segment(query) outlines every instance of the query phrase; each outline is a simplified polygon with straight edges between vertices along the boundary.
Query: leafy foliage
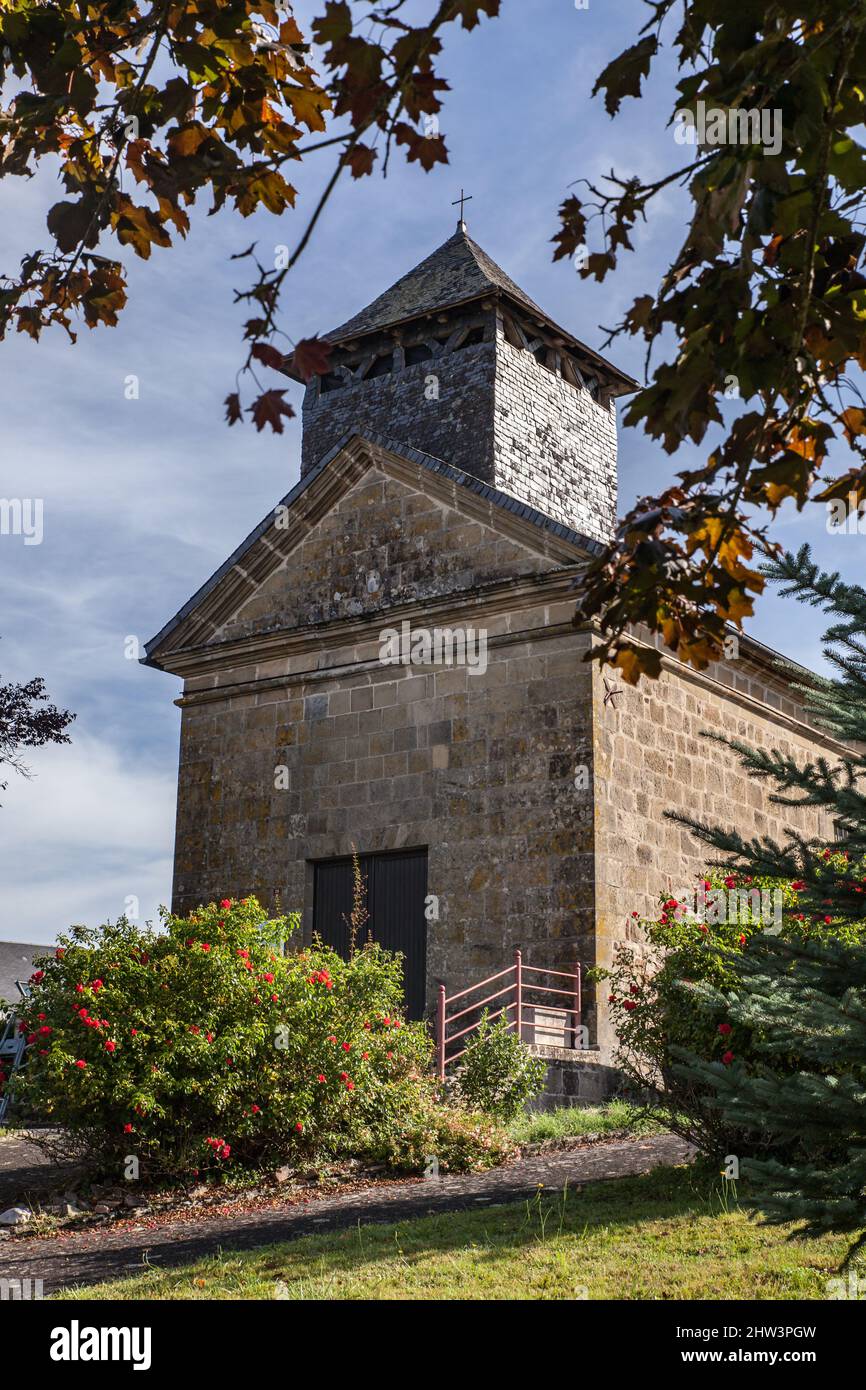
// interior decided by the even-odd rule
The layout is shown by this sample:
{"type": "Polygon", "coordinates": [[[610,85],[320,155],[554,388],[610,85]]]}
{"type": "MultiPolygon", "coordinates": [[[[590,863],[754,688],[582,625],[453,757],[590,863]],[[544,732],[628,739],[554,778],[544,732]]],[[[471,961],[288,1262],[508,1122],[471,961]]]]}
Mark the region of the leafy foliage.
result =
{"type": "Polygon", "coordinates": [[[866,947],[833,940],[788,942],[763,935],[751,951],[732,964],[735,985],[723,995],[706,983],[701,992],[708,1007],[723,1007],[736,1028],[753,1039],[752,1053],[725,1066],[677,1049],[682,1077],[705,1090],[726,1133],[744,1135],[747,1144],[760,1134],[770,1155],[756,1156],[745,1149],[741,1172],[755,1188],[755,1195],[745,1198],[772,1223],[800,1221],[806,1234],[817,1235],[829,1229],[862,1233],[849,1251],[849,1258],[866,1240],[866,947]]]}
{"type": "Polygon", "coordinates": [[[505,1121],[511,1120],[543,1089],[547,1067],[544,1060],[533,1055],[502,1016],[492,1023],[485,1008],[477,1029],[472,1035],[455,1079],[455,1094],[467,1105],[480,1109],[505,1121]]]}
{"type": "MultiPolygon", "coordinates": [[[[499,13],[500,0],[438,0],[427,22],[414,26],[402,17],[409,0],[329,0],[304,35],[287,0],[198,0],[190,6],[159,0],[94,0],[84,7],[67,0],[3,0],[0,10],[0,79],[10,96],[0,115],[0,177],[30,177],[44,160],[57,161],[65,196],[46,213],[53,248],[26,253],[17,276],[0,279],[0,337],[13,329],[37,339],[48,325],[61,325],[74,341],[77,318],[91,328],[116,324],[127,300],[126,272],[110,242],[146,260],[191,230],[190,208],[202,194],[210,194],[210,215],[227,206],[246,218],[261,208],[279,216],[295,206],[296,191],[286,172],[315,149],[332,148],[338,157],[323,194],[285,265],[256,264],[256,281],[235,298],[253,307],[244,332],[249,345],[242,370],[256,382],[260,393],[246,409],[257,428],[282,432],[284,418],[294,413],[279,389],[262,387],[255,366],[295,370],[305,377],[327,369],[328,345],[315,339],[298,342],[288,357],[274,345],[282,283],[306,245],[332,189],[345,169],[356,179],[371,174],[384,147],[384,166],[393,143],[426,170],[449,157],[439,130],[420,131],[417,123],[440,112],[447,83],[434,69],[444,26],[459,21],[466,30],[499,13]],[[328,78],[323,83],[310,61],[310,38],[321,51],[328,78]],[[322,140],[309,139],[326,133],[328,118],[339,128],[322,140]]],[[[239,391],[225,400],[229,425],[244,418],[239,391]]],[[[255,245],[233,259],[255,258],[255,245]]]]}
{"type": "MultiPolygon", "coordinates": [[[[825,634],[825,654],[837,674],[805,685],[806,704],[818,726],[851,742],[835,766],[821,759],[800,768],[778,754],[765,755],[734,745],[752,775],[773,780],[781,804],[821,806],[834,817],[839,842],[819,855],[796,887],[803,900],[797,931],[787,941],[762,933],[739,958],[721,954],[719,968],[732,973],[723,990],[710,977],[692,987],[697,1005],[711,1011],[725,1008],[732,1037],[747,1036],[749,1047],[732,1046],[720,1064],[692,1045],[671,1047],[682,1083],[701,1089],[724,1132],[742,1136],[735,1151],[748,1159],[741,1169],[753,1184],[751,1201],[772,1221],[800,1220],[811,1233],[824,1229],[860,1232],[848,1255],[866,1243],[866,802],[863,793],[866,749],[866,591],[817,570],[806,546],[795,556],[788,553],[767,567],[770,575],[801,601],[826,609],[838,619],[825,634]],[[755,1157],[756,1139],[769,1151],[755,1157]]],[[[775,847],[764,839],[745,844],[734,832],[696,825],[705,840],[742,863],[765,863],[775,847]]],[[[793,863],[811,847],[799,837],[792,834],[780,859],[793,863]]]]}
{"type": "MultiPolygon", "coordinates": [[[[775,893],[780,895],[779,939],[806,949],[810,942],[859,943],[865,938],[862,919],[838,912],[828,913],[826,895],[838,881],[845,881],[862,904],[866,863],[853,870],[843,854],[827,850],[817,856],[810,868],[811,889],[805,880],[713,870],[700,880],[707,897],[707,911],[694,913],[691,904],[664,895],[656,918],[639,921],[647,948],[619,945],[612,969],[594,972],[609,984],[608,998],[617,1031],[616,1063],[630,1090],[649,1096],[670,1127],[713,1154],[734,1142],[729,1123],[720,1116],[711,1088],[694,1074],[682,1072],[676,1060],[687,1053],[725,1071],[734,1061],[753,1059],[760,1038],[751,1027],[733,1019],[728,998],[737,985],[743,957],[749,957],[768,928],[766,908],[775,893]],[[725,898],[728,909],[723,920],[712,920],[714,895],[725,898]],[[815,888],[824,896],[815,904],[815,888]]],[[[764,1146],[766,1137],[760,1129],[753,1136],[737,1135],[738,1153],[764,1146]]],[[[784,1063],[793,1069],[793,1054],[784,1063]]]]}
{"type": "Polygon", "coordinates": [[[655,198],[675,183],[686,186],[693,210],[685,237],[655,294],[640,294],[607,341],[624,334],[645,339],[648,363],[654,347],[669,353],[625,410],[625,424],[641,426],[672,455],[687,441],[700,445],[713,425],[724,435],[702,465],[679,473],[675,484],[635,504],[583,581],[576,621],[598,621],[605,635],[594,657],[614,661],[630,683],[660,670],[660,651],[635,639],[633,627],[641,624],[698,669],[721,656],[729,623],[741,627],[765,581],[751,561],[767,546],[766,523],[786,501],[866,500],[866,405],[859,383],[866,356],[863,198],[866,152],[861,142],[866,86],[866,1],[739,0],[733,7],[700,0],[649,0],[650,16],[639,40],[607,65],[595,84],[612,116],[626,97],[640,98],[668,33],[681,71],[670,122],[673,169],[653,181],[612,173],[562,203],[555,258],[582,252],[581,276],[603,280],[614,271],[655,198]],[[828,477],[824,474],[834,440],[854,454],[849,468],[828,477]],[[761,118],[775,122],[769,143],[757,129],[761,118]],[[728,396],[734,416],[721,408],[728,396]]]}
{"type": "MultiPolygon", "coordinates": [[[[268,923],[258,901],[253,898],[204,906],[187,918],[167,917],[162,933],[121,920],[97,930],[75,927],[34,974],[23,1025],[30,1044],[27,1067],[15,1078],[16,1094],[68,1137],[70,1145],[107,1171],[123,1174],[126,1155],[137,1156],[144,1176],[220,1172],[228,1165],[256,1166],[352,1154],[406,1159],[409,1134],[452,1123],[438,1108],[436,1084],[430,1070],[431,1044],[422,1025],[403,1022],[401,961],[371,943],[357,950],[349,963],[322,946],[282,955],[276,945],[290,926],[284,917],[268,923]]],[[[471,1134],[463,1135],[461,1155],[471,1150],[471,1134]]],[[[494,1145],[490,1131],[481,1147],[494,1145]]]]}
{"type": "MultiPolygon", "coordinates": [[[[10,682],[0,683],[0,767],[7,766],[26,776],[27,768],[20,755],[20,749],[43,746],[48,743],[67,743],[71,740],[65,731],[75,716],[67,710],[62,710],[48,702],[44,681],[40,676],[23,683],[10,682]]],[[[8,783],[0,781],[0,790],[4,790],[8,783]]]]}

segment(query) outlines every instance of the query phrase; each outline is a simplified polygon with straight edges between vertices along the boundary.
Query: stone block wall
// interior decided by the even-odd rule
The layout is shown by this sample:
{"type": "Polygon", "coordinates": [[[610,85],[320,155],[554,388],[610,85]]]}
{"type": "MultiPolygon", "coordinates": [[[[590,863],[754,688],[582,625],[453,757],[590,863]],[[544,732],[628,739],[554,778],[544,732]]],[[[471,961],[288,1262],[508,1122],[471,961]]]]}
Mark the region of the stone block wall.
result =
{"type": "Polygon", "coordinates": [[[319,395],[315,381],[306,389],[303,408],[302,477],[349,433],[380,436],[418,449],[488,482],[493,448],[493,384],[495,368],[495,348],[492,340],[466,347],[406,368],[396,365],[392,373],[364,380],[353,380],[342,387],[319,395]]]}
{"type": "MultiPolygon", "coordinates": [[[[641,932],[630,913],[650,914],[656,909],[659,893],[692,887],[708,856],[708,849],[663,813],[671,808],[703,821],[738,830],[744,837],[769,835],[783,843],[785,826],[833,840],[832,821],[822,812],[773,805],[768,798],[772,787],[749,778],[734,752],[701,736],[703,731],[723,733],[758,748],[779,748],[804,761],[824,751],[831,759],[835,753],[807,723],[799,697],[762,662],[743,655],[736,661],[717,663],[704,674],[667,662],[659,680],[631,687],[615,681],[622,690],[605,706],[602,676],[597,672],[594,700],[595,856],[597,959],[609,965],[617,941],[640,942],[641,932]]],[[[613,1042],[605,991],[599,991],[599,1040],[603,1050],[613,1042]]]]}
{"type": "Polygon", "coordinates": [[[496,487],[597,541],[606,542],[613,532],[617,514],[617,435],[616,412],[613,402],[602,404],[585,389],[579,389],[539,363],[531,352],[515,347],[500,335],[496,345],[496,382],[493,474],[496,487]]]}
{"type": "MultiPolygon", "coordinates": [[[[429,923],[427,996],[432,1005],[438,980],[452,992],[503,968],[519,945],[530,962],[568,968],[577,956],[591,964],[594,938],[592,806],[588,795],[574,790],[573,762],[591,760],[591,675],[580,660],[587,638],[572,630],[548,635],[543,608],[488,616],[489,666],[483,675],[460,668],[383,667],[362,645],[340,652],[340,672],[316,668],[241,694],[212,688],[189,694],[183,711],[174,908],[184,912],[204,900],[256,892],[269,906],[304,907],[306,933],[312,930],[311,860],[346,855],[355,844],[361,853],[428,846],[428,892],[439,898],[439,920],[429,923]],[[274,787],[276,766],[288,768],[288,788],[274,787]]],[[[235,686],[231,671],[220,680],[235,686]]]]}
{"type": "Polygon", "coordinates": [[[400,345],[394,346],[394,369],[389,374],[364,380],[353,379],[340,388],[320,394],[315,380],[306,390],[303,411],[302,475],[350,432],[376,436],[417,449],[461,469],[594,540],[607,541],[615,524],[617,504],[617,455],[615,404],[603,403],[541,364],[531,351],[513,346],[504,335],[501,322],[492,311],[487,316],[487,342],[446,351],[423,363],[404,368],[400,345]]]}

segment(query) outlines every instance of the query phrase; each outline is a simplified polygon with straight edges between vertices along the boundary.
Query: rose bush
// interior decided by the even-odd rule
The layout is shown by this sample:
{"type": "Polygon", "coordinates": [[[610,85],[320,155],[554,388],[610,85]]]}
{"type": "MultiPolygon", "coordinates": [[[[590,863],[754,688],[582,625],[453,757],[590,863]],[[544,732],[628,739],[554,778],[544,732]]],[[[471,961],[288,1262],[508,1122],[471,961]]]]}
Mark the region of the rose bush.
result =
{"type": "MultiPolygon", "coordinates": [[[[731,962],[768,923],[742,901],[737,915],[722,921],[700,921],[668,894],[661,895],[657,917],[638,920],[647,945],[622,944],[616,948],[612,969],[593,971],[593,976],[606,982],[609,1003],[617,1034],[615,1061],[629,1090],[647,1095],[671,1127],[708,1151],[714,1151],[730,1129],[723,1125],[706,1089],[684,1078],[677,1070],[678,1054],[687,1053],[728,1064],[754,1056],[754,1040],[750,1030],[730,1022],[723,1008],[707,1006],[698,989],[705,981],[723,993],[737,983],[731,962]]],[[[803,911],[800,881],[748,877],[712,869],[700,880],[709,899],[714,894],[780,893],[779,934],[788,939],[862,939],[862,928],[814,908],[803,911]]],[[[851,866],[845,854],[828,849],[819,856],[814,869],[817,877],[856,879],[866,884],[865,865],[851,866]]]]}
{"type": "Polygon", "coordinates": [[[230,1166],[255,1167],[349,1155],[397,1155],[401,1138],[437,1109],[436,1084],[430,1069],[431,1044],[424,1027],[403,1020],[401,961],[370,943],[347,962],[321,945],[283,954],[278,944],[288,932],[287,918],[269,922],[257,900],[251,898],[204,906],[186,918],[165,915],[162,931],[121,920],[97,929],[74,927],[33,975],[22,1025],[29,1041],[28,1064],[15,1080],[16,1097],[62,1131],[68,1145],[108,1170],[120,1171],[129,1155],[139,1158],[142,1176],[203,1174],[230,1166]]]}

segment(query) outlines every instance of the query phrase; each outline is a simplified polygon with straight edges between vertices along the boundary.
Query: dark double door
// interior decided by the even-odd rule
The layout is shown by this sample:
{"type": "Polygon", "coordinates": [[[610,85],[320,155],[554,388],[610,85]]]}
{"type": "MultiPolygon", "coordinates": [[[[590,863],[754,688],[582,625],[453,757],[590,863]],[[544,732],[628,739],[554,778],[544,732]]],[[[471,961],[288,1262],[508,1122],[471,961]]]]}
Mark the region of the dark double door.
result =
{"type": "MultiPolygon", "coordinates": [[[[360,856],[361,873],[366,881],[366,904],[370,917],[362,935],[365,940],[368,934],[386,950],[402,952],[407,1016],[419,1020],[425,1011],[426,935],[425,901],[427,894],[427,848],[360,856]]],[[[349,947],[349,919],[353,901],[353,865],[351,857],[315,862],[313,926],[323,942],[347,959],[349,947]]]]}

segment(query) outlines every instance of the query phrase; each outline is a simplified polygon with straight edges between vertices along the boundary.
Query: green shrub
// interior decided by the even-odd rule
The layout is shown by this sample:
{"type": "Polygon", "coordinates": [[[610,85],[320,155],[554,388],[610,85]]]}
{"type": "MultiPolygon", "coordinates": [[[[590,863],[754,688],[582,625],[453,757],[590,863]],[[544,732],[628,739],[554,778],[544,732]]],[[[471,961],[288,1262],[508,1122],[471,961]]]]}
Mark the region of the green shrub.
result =
{"type": "Polygon", "coordinates": [[[23,1024],[31,1044],[26,1068],[15,1080],[17,1096],[65,1134],[68,1145],[105,1170],[123,1173],[127,1156],[138,1157],[142,1176],[204,1174],[231,1166],[256,1167],[328,1157],[385,1153],[431,1109],[437,1088],[430,1071],[431,1044],[423,1027],[403,1020],[401,961],[372,943],[357,951],[349,963],[321,945],[283,955],[278,948],[288,929],[287,918],[268,922],[257,900],[253,898],[204,906],[185,919],[166,916],[162,932],[121,920],[98,929],[74,928],[35,974],[23,1024]]]}
{"type": "MultiPolygon", "coordinates": [[[[730,1126],[723,1123],[709,1088],[690,1081],[673,1070],[679,1050],[711,1061],[746,1060],[755,1056],[757,1040],[746,1026],[731,1023],[725,1005],[708,1006],[700,988],[706,985],[719,992],[717,1000],[737,985],[737,975],[731,964],[768,925],[755,912],[743,911],[738,918],[724,922],[700,921],[668,895],[661,895],[658,917],[639,921],[649,950],[622,943],[615,951],[613,969],[593,971],[594,978],[605,979],[618,1043],[614,1060],[631,1090],[653,1097],[670,1126],[709,1152],[732,1142],[730,1126]],[[713,948],[721,946],[731,953],[726,959],[713,948]]],[[[851,923],[806,916],[799,908],[800,881],[749,877],[713,870],[702,879],[707,892],[780,892],[782,907],[779,935],[788,940],[861,939],[862,931],[851,923]]],[[[818,862],[816,873],[851,872],[844,855],[827,852],[818,862]]],[[[743,1136],[740,1146],[745,1153],[747,1142],[743,1136]]]]}
{"type": "Polygon", "coordinates": [[[381,1156],[390,1166],[408,1171],[424,1171],[430,1176],[451,1172],[481,1171],[505,1163],[516,1151],[516,1145],[493,1116],[468,1110],[458,1106],[431,1104],[416,1114],[411,1123],[400,1131],[394,1130],[382,1146],[381,1156]]]}
{"type": "Polygon", "coordinates": [[[486,1009],[468,1047],[455,1078],[454,1092],[463,1103],[506,1121],[514,1117],[527,1103],[543,1090],[548,1064],[542,1059],[533,1056],[502,1015],[491,1025],[486,1009]]]}

